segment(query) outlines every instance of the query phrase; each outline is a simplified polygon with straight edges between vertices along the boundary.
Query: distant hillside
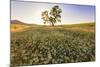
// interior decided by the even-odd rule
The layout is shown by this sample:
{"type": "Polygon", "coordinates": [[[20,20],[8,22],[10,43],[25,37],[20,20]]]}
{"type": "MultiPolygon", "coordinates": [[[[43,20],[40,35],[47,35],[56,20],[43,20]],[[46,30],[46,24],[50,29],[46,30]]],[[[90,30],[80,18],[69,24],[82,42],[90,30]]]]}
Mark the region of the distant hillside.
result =
{"type": "Polygon", "coordinates": [[[26,25],[35,25],[36,27],[36,24],[30,24],[23,22],[22,22],[18,20],[11,20],[10,22],[11,24],[15,24],[26,25]]]}
{"type": "Polygon", "coordinates": [[[90,22],[88,23],[82,23],[76,24],[72,24],[66,25],[68,24],[62,26],[64,26],[71,27],[69,26],[73,27],[71,26],[75,27],[79,26],[77,27],[90,27],[95,26],[95,22],[90,22]]]}
{"type": "Polygon", "coordinates": [[[11,22],[10,20],[11,24],[27,24],[18,20],[11,20],[11,22]]]}

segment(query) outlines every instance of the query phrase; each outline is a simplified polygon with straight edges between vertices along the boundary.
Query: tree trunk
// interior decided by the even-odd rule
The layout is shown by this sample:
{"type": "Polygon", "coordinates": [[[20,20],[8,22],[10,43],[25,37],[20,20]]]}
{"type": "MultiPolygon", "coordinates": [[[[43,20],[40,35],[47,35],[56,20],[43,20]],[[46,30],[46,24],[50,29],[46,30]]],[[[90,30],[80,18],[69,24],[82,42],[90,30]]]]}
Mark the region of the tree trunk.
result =
{"type": "Polygon", "coordinates": [[[54,25],[54,23],[50,23],[52,24],[53,27],[54,25]]]}

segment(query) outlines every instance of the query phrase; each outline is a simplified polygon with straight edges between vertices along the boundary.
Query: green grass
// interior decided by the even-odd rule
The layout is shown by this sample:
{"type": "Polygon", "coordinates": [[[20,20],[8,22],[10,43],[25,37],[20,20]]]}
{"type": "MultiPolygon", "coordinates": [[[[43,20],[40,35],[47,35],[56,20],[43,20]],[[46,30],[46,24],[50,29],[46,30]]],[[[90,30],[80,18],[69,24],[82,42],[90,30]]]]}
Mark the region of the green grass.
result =
{"type": "Polygon", "coordinates": [[[95,32],[92,32],[88,30],[88,31],[89,32],[80,30],[81,31],[73,30],[69,29],[69,27],[71,28],[75,26],[79,27],[78,28],[82,27],[88,29],[90,29],[90,27],[94,27],[94,23],[92,24],[88,23],[90,24],[71,25],[73,26],[68,25],[51,27],[49,26],[34,26],[34,25],[28,29],[24,31],[20,32],[11,32],[11,64],[17,66],[31,65],[46,64],[51,64],[66,63],[83,62],[91,61],[95,61],[95,32]]]}

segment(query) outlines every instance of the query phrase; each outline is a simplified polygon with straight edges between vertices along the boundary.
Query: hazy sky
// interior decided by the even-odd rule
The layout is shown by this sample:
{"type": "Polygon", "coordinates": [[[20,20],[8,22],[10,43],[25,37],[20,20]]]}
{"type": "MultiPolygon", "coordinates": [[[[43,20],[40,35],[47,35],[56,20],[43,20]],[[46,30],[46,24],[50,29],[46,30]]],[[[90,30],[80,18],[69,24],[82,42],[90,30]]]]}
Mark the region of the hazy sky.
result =
{"type": "Polygon", "coordinates": [[[28,23],[39,24],[43,24],[43,20],[41,18],[41,12],[46,10],[50,10],[53,6],[57,5],[62,9],[61,18],[61,23],[56,23],[59,24],[73,24],[78,23],[89,22],[93,22],[95,21],[94,17],[95,19],[95,6],[83,5],[85,6],[81,5],[62,4],[43,3],[31,2],[29,2],[14,1],[13,1],[11,3],[11,20],[17,20],[28,23]]]}

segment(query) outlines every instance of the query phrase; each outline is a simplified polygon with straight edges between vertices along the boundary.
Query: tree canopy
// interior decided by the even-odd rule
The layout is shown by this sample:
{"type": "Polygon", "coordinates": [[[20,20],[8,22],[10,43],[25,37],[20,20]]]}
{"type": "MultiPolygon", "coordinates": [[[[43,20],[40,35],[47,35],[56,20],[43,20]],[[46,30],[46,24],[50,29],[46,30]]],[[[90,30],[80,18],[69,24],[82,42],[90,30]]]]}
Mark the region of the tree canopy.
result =
{"type": "Polygon", "coordinates": [[[55,5],[57,6],[53,6],[51,10],[50,8],[50,11],[44,10],[46,11],[43,11],[41,15],[43,20],[44,20],[44,24],[48,23],[52,25],[53,27],[55,23],[60,22],[61,22],[61,16],[62,10],[58,7],[60,6],[55,5]]]}

